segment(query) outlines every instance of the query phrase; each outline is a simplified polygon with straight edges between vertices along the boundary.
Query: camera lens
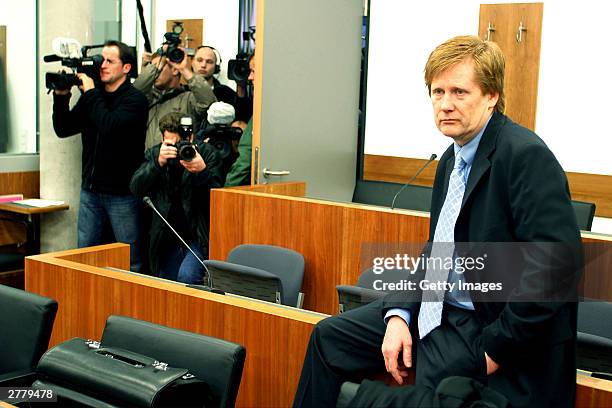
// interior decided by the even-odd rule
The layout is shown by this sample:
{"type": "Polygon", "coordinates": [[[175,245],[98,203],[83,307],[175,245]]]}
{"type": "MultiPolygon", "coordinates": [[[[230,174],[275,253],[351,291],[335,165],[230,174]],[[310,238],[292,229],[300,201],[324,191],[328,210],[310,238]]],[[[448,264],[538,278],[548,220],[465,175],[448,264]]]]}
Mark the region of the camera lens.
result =
{"type": "Polygon", "coordinates": [[[185,141],[182,141],[177,144],[178,155],[180,159],[188,162],[195,158],[196,154],[196,150],[194,146],[190,143],[185,141]]]}
{"type": "Polygon", "coordinates": [[[167,54],[168,59],[176,63],[180,63],[183,59],[185,55],[184,51],[178,48],[174,47],[169,47],[167,54]]]}

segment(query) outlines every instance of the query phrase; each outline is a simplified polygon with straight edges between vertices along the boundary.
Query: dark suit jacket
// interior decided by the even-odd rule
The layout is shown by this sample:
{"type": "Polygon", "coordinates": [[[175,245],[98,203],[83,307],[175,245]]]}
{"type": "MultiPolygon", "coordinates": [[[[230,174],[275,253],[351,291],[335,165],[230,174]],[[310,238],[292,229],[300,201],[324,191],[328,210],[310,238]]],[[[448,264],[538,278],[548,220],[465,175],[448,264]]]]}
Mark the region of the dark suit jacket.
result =
{"type": "MultiPolygon", "coordinates": [[[[500,256],[483,270],[464,276],[470,282],[503,280],[505,293],[512,292],[507,301],[485,302],[481,292],[471,292],[476,314],[483,327],[481,338],[482,346],[489,356],[500,365],[500,370],[489,378],[489,385],[498,389],[518,405],[572,406],[575,387],[575,366],[576,304],[567,300],[580,274],[581,252],[581,239],[572,207],[565,173],[545,143],[534,133],[516,124],[502,114],[494,113],[480,141],[469,176],[460,212],[455,227],[455,242],[485,243],[490,242],[517,242],[534,243],[519,249],[509,248],[514,257],[512,267],[500,274],[500,256]],[[553,301],[532,296],[542,282],[562,282],[563,295],[553,301]],[[558,243],[553,247],[539,248],[548,245],[536,243],[558,243]]],[[[437,170],[433,189],[430,228],[430,243],[433,239],[437,222],[444,200],[454,162],[454,152],[452,144],[441,157],[437,170]]],[[[412,312],[411,330],[415,334],[420,294],[411,293],[412,299],[404,293],[391,295],[385,299],[384,310],[394,307],[404,307],[412,312]]],[[[422,278],[425,271],[420,271],[415,277],[422,278]]]]}

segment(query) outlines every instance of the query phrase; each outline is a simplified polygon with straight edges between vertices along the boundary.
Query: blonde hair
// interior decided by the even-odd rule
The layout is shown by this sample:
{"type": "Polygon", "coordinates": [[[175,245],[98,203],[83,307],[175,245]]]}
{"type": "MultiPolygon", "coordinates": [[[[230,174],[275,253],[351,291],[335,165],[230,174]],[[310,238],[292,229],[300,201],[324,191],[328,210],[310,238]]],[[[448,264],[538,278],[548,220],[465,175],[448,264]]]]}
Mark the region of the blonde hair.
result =
{"type": "Polygon", "coordinates": [[[448,69],[464,61],[471,59],[474,63],[474,71],[475,79],[483,93],[488,94],[499,93],[499,98],[494,110],[500,113],[504,113],[505,109],[504,80],[505,60],[502,52],[498,45],[490,41],[485,41],[475,36],[457,36],[446,41],[435,48],[430,55],[425,67],[425,82],[430,93],[432,80],[448,69]]]}

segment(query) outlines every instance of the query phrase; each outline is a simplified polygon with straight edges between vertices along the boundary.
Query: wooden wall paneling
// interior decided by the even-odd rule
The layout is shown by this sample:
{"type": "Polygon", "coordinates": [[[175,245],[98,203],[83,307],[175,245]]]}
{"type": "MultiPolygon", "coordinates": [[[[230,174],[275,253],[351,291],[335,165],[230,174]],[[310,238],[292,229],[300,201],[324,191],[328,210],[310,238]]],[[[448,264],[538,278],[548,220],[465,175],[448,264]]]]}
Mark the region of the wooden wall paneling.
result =
{"type": "Polygon", "coordinates": [[[506,113],[516,122],[532,130],[535,129],[541,38],[543,7],[543,3],[511,3],[507,4],[480,4],[479,31],[480,38],[487,39],[487,27],[492,24],[495,30],[489,38],[499,45],[504,54],[506,63],[504,89],[506,97],[506,113]],[[521,41],[516,40],[520,23],[527,30],[521,33],[521,41]]]}
{"type": "Polygon", "coordinates": [[[603,235],[582,232],[585,263],[585,267],[583,273],[580,286],[580,292],[584,297],[612,302],[612,275],[610,272],[612,269],[612,237],[603,235]]]}
{"type": "MultiPolygon", "coordinates": [[[[570,172],[566,172],[569,182],[572,199],[596,203],[596,216],[605,217],[612,217],[612,175],[604,175],[570,172]]],[[[421,159],[373,155],[365,154],[364,159],[364,179],[392,182],[404,183],[411,178],[426,161],[421,159]]],[[[435,174],[436,161],[429,166],[413,183],[416,184],[432,186],[435,174]]]]}
{"type": "MultiPolygon", "coordinates": [[[[111,271],[58,258],[53,254],[29,257],[26,266],[26,287],[30,291],[57,299],[60,306],[53,331],[51,346],[76,336],[95,339],[100,339],[106,318],[111,314],[120,314],[172,327],[228,340],[244,345],[248,351],[237,403],[237,407],[290,407],[295,392],[309,335],[313,327],[324,315],[247,299],[220,295],[188,288],[182,285],[149,278],[143,276],[111,271]]],[[[106,256],[112,257],[124,252],[119,244],[113,248],[105,248],[106,256]]]]}
{"type": "MultiPolygon", "coordinates": [[[[401,183],[405,183],[418,172],[418,171],[428,160],[421,159],[398,157],[365,154],[364,157],[364,170],[363,178],[366,180],[374,180],[401,183]]],[[[434,181],[436,169],[439,161],[435,160],[412,182],[418,185],[432,186],[434,181]]]]}
{"type": "MultiPolygon", "coordinates": [[[[40,196],[39,182],[40,174],[37,170],[30,172],[18,172],[0,173],[0,195],[11,194],[22,194],[28,198],[36,198],[40,196]]],[[[22,225],[11,222],[0,221],[0,246],[26,242],[26,234],[25,229],[22,225]]]]}
{"type": "Polygon", "coordinates": [[[338,300],[335,286],[339,284],[355,284],[362,269],[360,265],[363,242],[393,243],[400,241],[407,242],[426,242],[429,219],[427,214],[400,210],[394,212],[384,208],[247,192],[233,189],[212,190],[211,202],[210,258],[224,260],[231,249],[238,245],[247,243],[277,245],[292,249],[302,254],[306,261],[303,291],[305,295],[304,308],[324,313],[334,314],[338,312],[338,300]],[[228,224],[239,227],[227,228],[228,224]]]}
{"type": "Polygon", "coordinates": [[[6,36],[6,26],[2,25],[0,27],[0,153],[6,153],[8,141],[8,125],[7,127],[8,117],[7,90],[7,76],[6,72],[7,68],[6,49],[7,51],[6,36]]]}
{"type": "Polygon", "coordinates": [[[26,242],[26,231],[25,227],[21,224],[13,222],[0,220],[0,246],[5,245],[9,245],[16,244],[21,245],[26,242]]]}
{"type": "MultiPolygon", "coordinates": [[[[304,308],[330,314],[338,313],[336,284],[354,284],[362,271],[369,267],[371,256],[391,256],[405,253],[414,254],[427,239],[429,228],[429,214],[354,204],[343,204],[318,200],[271,195],[230,189],[216,189],[211,193],[211,217],[210,258],[225,260],[230,250],[236,246],[245,243],[278,245],[298,251],[305,257],[306,265],[303,287],[305,295],[304,308]],[[383,244],[383,251],[378,248],[368,256],[368,244],[383,244]]],[[[583,233],[586,250],[601,255],[588,257],[589,261],[585,268],[582,286],[584,296],[608,300],[612,291],[612,279],[607,273],[612,265],[612,237],[607,235],[583,233]],[[588,248],[590,242],[598,243],[599,247],[588,248]]]]}
{"type": "Polygon", "coordinates": [[[20,172],[0,173],[0,195],[7,194],[22,194],[27,198],[35,198],[39,197],[40,193],[39,183],[40,175],[39,171],[32,171],[30,172],[20,172]]]}
{"type": "Polygon", "coordinates": [[[592,202],[596,204],[596,216],[608,217],[612,217],[612,175],[603,175],[583,173],[568,172],[567,175],[573,200],[592,202]]]}

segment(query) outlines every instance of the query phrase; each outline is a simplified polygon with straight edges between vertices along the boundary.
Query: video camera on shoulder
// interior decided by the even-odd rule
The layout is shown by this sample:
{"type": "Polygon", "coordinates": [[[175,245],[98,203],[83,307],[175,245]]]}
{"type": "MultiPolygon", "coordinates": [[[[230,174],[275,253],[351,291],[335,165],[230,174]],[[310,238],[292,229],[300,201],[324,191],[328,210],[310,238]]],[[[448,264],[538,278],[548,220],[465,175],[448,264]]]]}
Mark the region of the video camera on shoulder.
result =
{"type": "Polygon", "coordinates": [[[243,82],[247,81],[250,71],[249,63],[248,59],[249,55],[245,53],[240,53],[236,55],[236,58],[228,61],[228,78],[235,81],[239,82],[243,82]]]}
{"type": "Polygon", "coordinates": [[[75,73],[83,73],[92,78],[97,86],[100,82],[100,69],[103,59],[100,54],[88,56],[88,53],[91,49],[102,48],[104,45],[91,45],[81,47],[80,43],[74,39],[62,38],[55,38],[52,43],[52,47],[56,54],[45,55],[43,59],[45,63],[60,61],[62,66],[72,69],[73,72],[62,72],[58,73],[50,72],[46,72],[45,79],[46,88],[50,91],[57,89],[60,90],[68,90],[73,86],[77,86],[82,83],[75,73]]]}
{"type": "Polygon", "coordinates": [[[179,48],[181,41],[180,36],[184,29],[183,26],[183,22],[178,21],[173,23],[172,31],[164,34],[164,41],[158,51],[159,56],[165,56],[171,61],[175,63],[179,63],[183,60],[185,56],[185,52],[179,48]],[[164,45],[168,46],[164,52],[164,45]]]}
{"type": "Polygon", "coordinates": [[[194,159],[197,153],[196,146],[191,142],[191,137],[193,133],[193,125],[192,118],[188,116],[185,116],[180,119],[179,133],[180,139],[175,146],[177,150],[178,156],[179,159],[188,162],[194,159]]]}

